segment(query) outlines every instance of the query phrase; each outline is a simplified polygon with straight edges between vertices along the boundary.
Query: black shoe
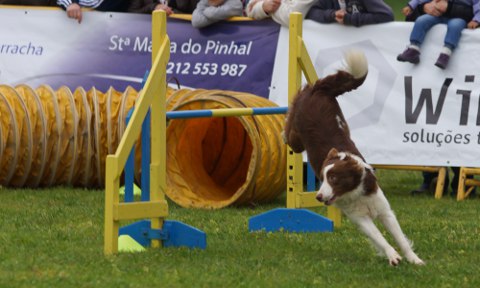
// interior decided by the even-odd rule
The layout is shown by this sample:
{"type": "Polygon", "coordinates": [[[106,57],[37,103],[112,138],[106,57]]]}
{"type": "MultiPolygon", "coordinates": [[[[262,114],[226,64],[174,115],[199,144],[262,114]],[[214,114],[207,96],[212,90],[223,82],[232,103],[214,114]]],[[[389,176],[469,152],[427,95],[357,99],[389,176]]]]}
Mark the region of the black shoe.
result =
{"type": "Polygon", "coordinates": [[[420,61],[420,51],[416,50],[418,49],[411,48],[407,48],[407,49],[397,56],[397,60],[401,62],[408,62],[414,64],[418,64],[420,61]]]}
{"type": "Polygon", "coordinates": [[[438,58],[435,64],[435,66],[440,67],[438,68],[445,69],[447,67],[450,57],[448,54],[442,53],[441,53],[438,58]]]}
{"type": "Polygon", "coordinates": [[[415,195],[422,194],[428,192],[429,192],[430,186],[431,185],[427,183],[423,183],[418,189],[413,190],[410,192],[413,196],[415,195]]]}

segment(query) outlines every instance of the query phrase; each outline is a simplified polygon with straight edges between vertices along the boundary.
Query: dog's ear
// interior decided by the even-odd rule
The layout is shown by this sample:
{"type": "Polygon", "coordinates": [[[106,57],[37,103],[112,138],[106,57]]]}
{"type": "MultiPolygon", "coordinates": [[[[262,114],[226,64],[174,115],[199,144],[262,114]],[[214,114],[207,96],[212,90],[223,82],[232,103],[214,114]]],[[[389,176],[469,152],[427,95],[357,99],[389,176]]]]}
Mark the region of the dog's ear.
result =
{"type": "Polygon", "coordinates": [[[337,157],[338,157],[338,150],[337,152],[336,148],[331,148],[331,149],[328,154],[327,157],[327,159],[331,159],[337,157]]]}

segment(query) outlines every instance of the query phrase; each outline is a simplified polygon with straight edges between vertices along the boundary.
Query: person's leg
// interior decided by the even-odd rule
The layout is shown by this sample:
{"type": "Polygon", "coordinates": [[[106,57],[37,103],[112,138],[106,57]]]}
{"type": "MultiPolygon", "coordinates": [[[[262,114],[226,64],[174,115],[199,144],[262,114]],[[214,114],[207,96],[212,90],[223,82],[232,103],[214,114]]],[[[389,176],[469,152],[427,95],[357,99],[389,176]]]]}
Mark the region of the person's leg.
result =
{"type": "Polygon", "coordinates": [[[412,191],[410,192],[413,194],[417,194],[421,193],[428,192],[431,184],[434,178],[438,176],[438,173],[432,172],[428,172],[422,171],[423,181],[419,188],[412,191]]]}
{"type": "Polygon", "coordinates": [[[411,45],[416,45],[419,47],[421,46],[424,40],[426,35],[431,28],[435,25],[441,23],[442,20],[441,17],[438,17],[427,14],[425,14],[419,17],[416,19],[414,26],[410,35],[410,41],[411,45]]]}
{"type": "MultiPolygon", "coordinates": [[[[419,188],[412,191],[411,192],[413,195],[421,193],[428,192],[431,194],[435,193],[437,177],[438,177],[438,172],[424,172],[426,171],[422,172],[423,180],[423,181],[419,188]]],[[[443,195],[447,195],[449,184],[449,176],[448,169],[446,172],[444,186],[443,191],[443,195]]]]}
{"type": "Polygon", "coordinates": [[[461,35],[462,31],[466,28],[467,24],[464,19],[458,18],[452,18],[454,19],[449,19],[447,23],[447,31],[444,40],[444,44],[445,46],[450,48],[453,50],[457,47],[460,40],[461,35]]]}
{"type": "Polygon", "coordinates": [[[422,188],[424,185],[425,187],[425,189],[428,190],[432,182],[438,175],[438,173],[434,172],[422,172],[423,178],[422,188]]]}
{"type": "Polygon", "coordinates": [[[438,58],[435,64],[438,68],[445,69],[448,64],[451,55],[453,51],[458,45],[461,35],[462,31],[467,25],[466,21],[460,18],[454,18],[446,20],[447,27],[447,31],[444,40],[444,45],[443,49],[438,58]]]}
{"type": "Polygon", "coordinates": [[[420,47],[422,44],[428,31],[436,24],[440,23],[441,19],[442,18],[438,17],[432,16],[428,14],[424,14],[416,19],[414,26],[410,35],[410,45],[408,45],[407,49],[397,56],[397,60],[403,62],[409,62],[413,64],[416,64],[420,62],[420,47]]]}

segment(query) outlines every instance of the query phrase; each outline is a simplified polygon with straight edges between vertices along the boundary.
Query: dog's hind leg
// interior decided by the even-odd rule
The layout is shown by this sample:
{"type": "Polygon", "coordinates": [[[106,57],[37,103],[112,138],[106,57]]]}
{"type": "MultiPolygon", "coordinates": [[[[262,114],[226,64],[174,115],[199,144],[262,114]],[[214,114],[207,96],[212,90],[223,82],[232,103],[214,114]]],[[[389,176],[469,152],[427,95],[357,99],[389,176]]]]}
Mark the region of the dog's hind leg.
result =
{"type": "Polygon", "coordinates": [[[391,209],[383,214],[378,216],[380,220],[385,227],[388,232],[392,235],[395,240],[405,256],[408,262],[413,263],[419,265],[423,265],[425,264],[415,253],[412,248],[411,243],[403,233],[396,217],[391,209]]]}
{"type": "Polygon", "coordinates": [[[291,132],[284,136],[286,136],[287,143],[292,149],[295,153],[300,153],[304,151],[305,149],[301,140],[299,136],[294,130],[290,130],[290,131],[291,132]]]}
{"type": "Polygon", "coordinates": [[[301,140],[300,136],[297,132],[294,127],[293,120],[294,122],[294,109],[291,110],[287,116],[287,118],[285,124],[285,128],[282,134],[283,139],[284,137],[284,142],[290,146],[295,153],[300,153],[304,151],[305,149],[302,141],[301,140]]]}
{"type": "Polygon", "coordinates": [[[394,248],[389,244],[375,225],[373,221],[370,217],[366,216],[360,217],[349,217],[351,221],[358,225],[359,229],[366,234],[371,241],[375,246],[377,250],[382,252],[387,256],[390,265],[395,266],[399,264],[402,258],[394,248]]]}

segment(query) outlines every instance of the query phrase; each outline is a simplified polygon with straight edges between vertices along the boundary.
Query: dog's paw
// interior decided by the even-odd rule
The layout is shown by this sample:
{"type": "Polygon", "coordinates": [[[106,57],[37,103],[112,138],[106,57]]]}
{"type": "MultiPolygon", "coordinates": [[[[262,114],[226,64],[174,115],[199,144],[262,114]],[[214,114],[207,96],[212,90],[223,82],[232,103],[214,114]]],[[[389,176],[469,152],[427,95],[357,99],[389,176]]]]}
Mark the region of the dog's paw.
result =
{"type": "Polygon", "coordinates": [[[388,253],[387,254],[388,259],[391,266],[397,266],[401,262],[402,258],[395,250],[393,250],[388,253]]]}
{"type": "Polygon", "coordinates": [[[421,259],[414,253],[411,255],[406,256],[408,262],[416,265],[425,265],[425,262],[421,259]]]}

